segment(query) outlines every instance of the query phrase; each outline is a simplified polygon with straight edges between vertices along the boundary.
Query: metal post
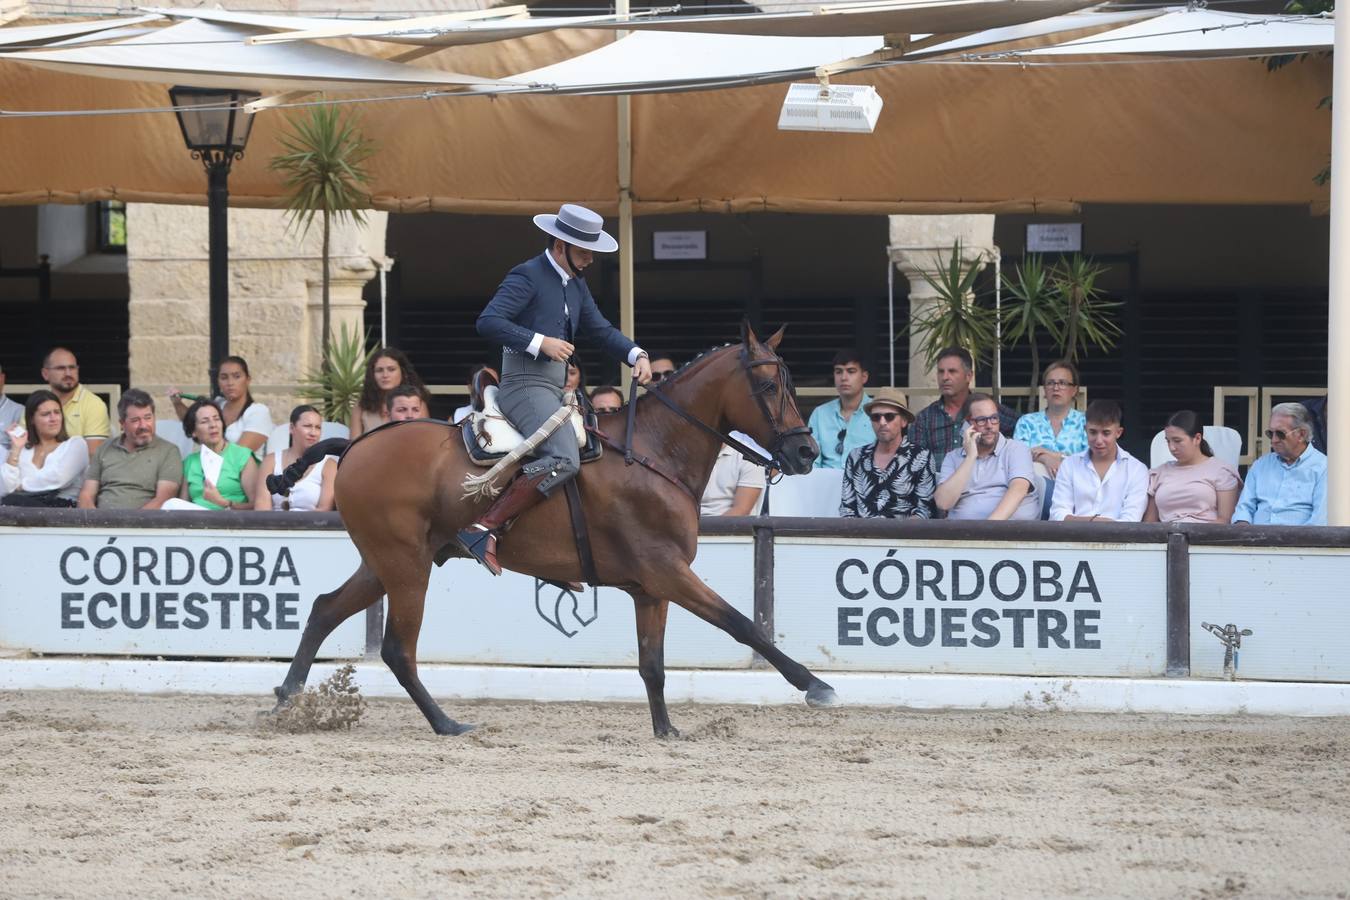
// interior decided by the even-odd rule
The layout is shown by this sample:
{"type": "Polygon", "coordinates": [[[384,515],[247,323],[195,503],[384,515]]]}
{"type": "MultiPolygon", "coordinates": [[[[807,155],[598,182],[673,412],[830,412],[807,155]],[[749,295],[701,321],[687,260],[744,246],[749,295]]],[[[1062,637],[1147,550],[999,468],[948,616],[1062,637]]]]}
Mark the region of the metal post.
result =
{"type": "MultiPolygon", "coordinates": [[[[1350,104],[1344,102],[1332,108],[1332,152],[1330,200],[1330,273],[1329,278],[1327,443],[1329,452],[1327,486],[1329,525],[1350,525],[1350,230],[1347,218],[1350,214],[1350,104]]],[[[1350,97],[1350,24],[1342,24],[1344,17],[1336,17],[1333,62],[1333,93],[1339,90],[1343,99],[1350,97]]]]}
{"type": "Polygon", "coordinates": [[[1166,553],[1166,639],[1167,655],[1166,676],[1171,677],[1189,677],[1191,668],[1189,543],[1187,534],[1179,532],[1168,533],[1166,553]]]}
{"type": "Polygon", "coordinates": [[[895,343],[896,337],[894,315],[894,275],[895,261],[891,255],[891,248],[888,247],[888,334],[889,360],[889,385],[895,388],[895,343]]]}
{"type": "MultiPolygon", "coordinates": [[[[753,539],[754,596],[753,603],[755,625],[769,642],[774,643],[774,529],[767,525],[757,525],[752,528],[753,539]]],[[[756,653],[754,661],[754,667],[767,667],[768,663],[756,653]]]]}
{"type": "MultiPolygon", "coordinates": [[[[618,232],[619,254],[619,329],[631,339],[635,337],[633,220],[632,195],[631,98],[625,94],[617,98],[617,162],[619,213],[618,232]]],[[[626,366],[621,366],[621,388],[626,395],[631,379],[631,370],[626,366]]],[[[615,14],[622,16],[629,15],[629,0],[616,0],[615,14]]],[[[623,40],[629,33],[625,30],[616,31],[616,40],[623,40]]]]}
{"type": "Polygon", "coordinates": [[[207,165],[208,181],[209,271],[209,331],[208,394],[214,394],[217,389],[216,373],[220,362],[229,355],[228,286],[228,181],[230,159],[223,162],[213,161],[207,165]]]}

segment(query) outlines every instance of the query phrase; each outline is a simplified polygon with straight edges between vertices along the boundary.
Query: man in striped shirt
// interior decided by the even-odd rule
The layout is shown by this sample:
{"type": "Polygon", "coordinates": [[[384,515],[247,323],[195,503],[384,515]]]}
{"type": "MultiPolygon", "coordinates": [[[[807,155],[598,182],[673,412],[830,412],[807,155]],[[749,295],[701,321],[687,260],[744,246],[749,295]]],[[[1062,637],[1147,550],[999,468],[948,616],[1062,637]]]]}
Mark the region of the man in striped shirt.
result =
{"type": "MultiPolygon", "coordinates": [[[[974,366],[971,354],[962,347],[949,347],[941,350],[936,362],[936,378],[941,396],[918,413],[909,433],[909,439],[917,448],[928,449],[935,472],[939,472],[946,453],[962,446],[962,428],[967,416],[967,408],[974,380],[974,366]]],[[[1018,414],[1002,404],[998,404],[999,430],[1005,437],[1012,437],[1018,414]]]]}

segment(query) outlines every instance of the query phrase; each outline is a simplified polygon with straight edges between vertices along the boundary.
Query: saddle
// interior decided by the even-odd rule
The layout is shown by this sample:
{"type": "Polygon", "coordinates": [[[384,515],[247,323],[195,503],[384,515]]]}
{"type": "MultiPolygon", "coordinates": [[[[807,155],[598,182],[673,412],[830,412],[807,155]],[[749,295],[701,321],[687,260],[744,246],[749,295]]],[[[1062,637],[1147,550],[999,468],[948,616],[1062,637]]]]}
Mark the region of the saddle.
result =
{"type": "MultiPolygon", "coordinates": [[[[498,385],[490,384],[482,388],[480,409],[475,396],[475,410],[464,420],[462,430],[465,447],[473,463],[482,467],[491,467],[524,441],[524,437],[501,413],[497,403],[498,385]]],[[[601,458],[604,446],[586,429],[586,419],[569,394],[564,394],[564,403],[572,405],[573,409],[569,424],[578,444],[581,463],[585,464],[601,458]]]]}

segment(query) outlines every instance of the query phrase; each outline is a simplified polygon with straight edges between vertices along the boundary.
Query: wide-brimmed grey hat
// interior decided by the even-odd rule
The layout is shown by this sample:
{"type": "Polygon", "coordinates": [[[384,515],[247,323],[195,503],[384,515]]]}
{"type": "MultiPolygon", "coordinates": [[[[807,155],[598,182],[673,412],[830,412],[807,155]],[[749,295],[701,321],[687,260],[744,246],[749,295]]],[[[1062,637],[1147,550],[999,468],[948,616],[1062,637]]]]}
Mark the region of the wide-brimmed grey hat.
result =
{"type": "Polygon", "coordinates": [[[618,250],[617,241],[603,230],[603,218],[591,210],[575,204],[563,204],[557,215],[543,214],[534,216],[533,221],[543,231],[572,245],[597,252],[608,253],[618,250]]]}

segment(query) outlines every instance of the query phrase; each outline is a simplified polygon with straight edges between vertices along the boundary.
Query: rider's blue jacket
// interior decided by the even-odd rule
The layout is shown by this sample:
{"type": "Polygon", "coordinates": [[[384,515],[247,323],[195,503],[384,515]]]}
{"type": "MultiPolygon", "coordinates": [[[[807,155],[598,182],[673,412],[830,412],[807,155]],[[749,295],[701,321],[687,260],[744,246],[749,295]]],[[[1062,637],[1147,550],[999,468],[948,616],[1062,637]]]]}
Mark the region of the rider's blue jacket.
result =
{"type": "Polygon", "coordinates": [[[598,344],[607,355],[629,361],[636,345],[601,314],[584,280],[573,277],[564,285],[560,273],[544,253],[513,268],[507,275],[477,320],[476,327],[480,335],[513,351],[527,354],[537,334],[578,343],[582,341],[598,344]]]}

